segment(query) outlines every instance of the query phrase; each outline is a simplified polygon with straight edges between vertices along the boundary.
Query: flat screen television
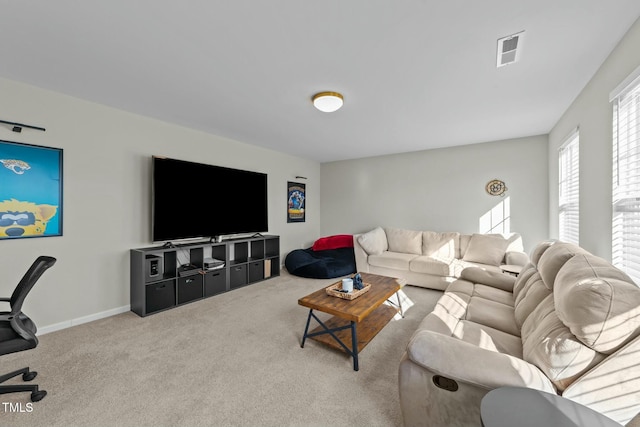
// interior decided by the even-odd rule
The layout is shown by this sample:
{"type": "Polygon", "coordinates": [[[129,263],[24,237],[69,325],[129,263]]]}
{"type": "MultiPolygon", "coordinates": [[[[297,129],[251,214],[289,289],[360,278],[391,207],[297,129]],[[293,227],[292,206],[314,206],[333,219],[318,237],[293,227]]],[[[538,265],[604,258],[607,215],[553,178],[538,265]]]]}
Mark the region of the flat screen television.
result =
{"type": "Polygon", "coordinates": [[[268,215],[267,174],[162,157],[152,156],[152,238],[154,242],[245,233],[264,232],[268,230],[268,215]]]}

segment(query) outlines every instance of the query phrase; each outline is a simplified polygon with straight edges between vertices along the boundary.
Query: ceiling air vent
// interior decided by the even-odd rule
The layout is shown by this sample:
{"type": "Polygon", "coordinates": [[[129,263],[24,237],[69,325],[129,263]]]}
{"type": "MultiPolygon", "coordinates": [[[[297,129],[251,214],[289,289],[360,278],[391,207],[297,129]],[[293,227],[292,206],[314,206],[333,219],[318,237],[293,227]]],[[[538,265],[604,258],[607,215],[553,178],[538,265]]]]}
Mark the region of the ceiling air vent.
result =
{"type": "Polygon", "coordinates": [[[524,36],[524,31],[499,39],[497,43],[497,67],[500,67],[517,62],[520,58],[524,36]]]}

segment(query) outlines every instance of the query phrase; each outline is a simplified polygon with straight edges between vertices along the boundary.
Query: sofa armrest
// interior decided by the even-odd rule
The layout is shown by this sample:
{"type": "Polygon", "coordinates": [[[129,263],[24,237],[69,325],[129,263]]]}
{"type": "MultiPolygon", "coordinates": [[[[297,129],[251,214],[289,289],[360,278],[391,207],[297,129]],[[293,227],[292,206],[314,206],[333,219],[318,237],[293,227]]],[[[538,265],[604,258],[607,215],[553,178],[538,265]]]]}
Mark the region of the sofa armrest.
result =
{"type": "Polygon", "coordinates": [[[368,255],[367,253],[358,242],[358,237],[362,234],[354,234],[353,236],[354,252],[356,264],[356,268],[357,272],[369,272],[368,255]]]}
{"type": "Polygon", "coordinates": [[[467,267],[460,273],[460,278],[473,283],[477,283],[489,286],[509,292],[513,292],[513,288],[517,277],[511,275],[497,272],[484,270],[478,267],[467,267]]]}
{"type": "Polygon", "coordinates": [[[407,355],[410,360],[420,366],[432,372],[465,384],[470,384],[491,390],[503,386],[518,386],[532,388],[556,394],[556,390],[552,383],[539,368],[519,358],[494,351],[484,349],[470,343],[448,336],[426,330],[415,332],[407,347],[407,355]]]}
{"type": "Polygon", "coordinates": [[[511,265],[515,265],[524,266],[529,262],[529,256],[525,252],[515,251],[509,251],[505,253],[505,264],[511,265]]]}

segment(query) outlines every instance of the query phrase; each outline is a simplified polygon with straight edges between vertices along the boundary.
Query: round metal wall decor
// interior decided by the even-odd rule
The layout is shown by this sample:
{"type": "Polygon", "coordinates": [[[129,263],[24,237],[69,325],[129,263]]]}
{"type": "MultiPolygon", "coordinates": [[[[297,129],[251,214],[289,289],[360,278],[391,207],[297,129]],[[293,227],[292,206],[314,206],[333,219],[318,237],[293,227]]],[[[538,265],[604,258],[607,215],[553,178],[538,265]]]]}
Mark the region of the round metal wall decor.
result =
{"type": "Polygon", "coordinates": [[[493,196],[503,196],[504,194],[507,190],[507,188],[504,182],[500,180],[496,179],[495,179],[493,180],[492,180],[487,183],[485,188],[487,193],[493,196]]]}

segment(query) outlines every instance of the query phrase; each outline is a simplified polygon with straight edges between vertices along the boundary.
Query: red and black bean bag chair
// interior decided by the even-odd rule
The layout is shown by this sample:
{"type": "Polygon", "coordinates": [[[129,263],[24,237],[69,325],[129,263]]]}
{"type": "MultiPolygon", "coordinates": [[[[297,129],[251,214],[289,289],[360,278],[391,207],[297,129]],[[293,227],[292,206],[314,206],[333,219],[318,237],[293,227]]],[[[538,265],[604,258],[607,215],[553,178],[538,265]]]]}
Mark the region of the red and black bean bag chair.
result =
{"type": "Polygon", "coordinates": [[[285,266],[290,273],[299,277],[312,278],[334,278],[356,273],[355,257],[353,249],[353,235],[335,235],[321,238],[317,240],[311,248],[293,250],[285,257],[285,266]]]}

